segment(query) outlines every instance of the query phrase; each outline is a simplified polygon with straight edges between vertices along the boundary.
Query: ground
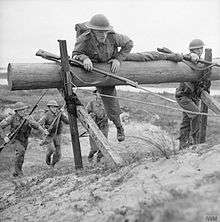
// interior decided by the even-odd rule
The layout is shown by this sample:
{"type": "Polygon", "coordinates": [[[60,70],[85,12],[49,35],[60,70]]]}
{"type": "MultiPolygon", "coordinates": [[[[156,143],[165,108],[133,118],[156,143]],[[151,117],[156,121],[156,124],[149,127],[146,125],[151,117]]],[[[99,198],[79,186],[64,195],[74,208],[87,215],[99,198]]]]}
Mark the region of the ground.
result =
{"type": "MultiPolygon", "coordinates": [[[[207,138],[207,143],[199,146],[194,146],[181,152],[177,150],[178,144],[176,139],[178,135],[178,129],[181,118],[181,113],[155,107],[138,104],[123,100],[120,104],[130,107],[131,122],[125,125],[126,141],[119,143],[115,139],[116,129],[111,124],[109,140],[114,148],[118,150],[124,161],[124,166],[110,167],[107,160],[103,159],[100,164],[88,163],[87,157],[89,150],[88,136],[80,138],[83,158],[84,170],[78,172],[74,168],[74,161],[70,144],[70,136],[66,125],[62,141],[62,159],[53,170],[45,164],[45,148],[39,146],[40,140],[35,131],[30,140],[30,144],[26,153],[24,167],[24,177],[19,179],[12,178],[14,152],[8,146],[0,155],[0,188],[0,221],[7,221],[113,221],[130,221],[151,221],[156,222],[169,221],[212,221],[220,221],[220,216],[218,212],[220,205],[220,144],[219,118],[210,117],[208,121],[207,138]],[[153,113],[158,114],[161,118],[152,122],[153,113]]],[[[10,95],[3,89],[2,105],[9,104],[13,101],[36,101],[41,91],[11,93],[10,95]]],[[[135,93],[119,92],[119,96],[133,98],[142,101],[155,101],[155,99],[142,93],[135,93]]],[[[61,97],[52,89],[40,105],[40,110],[47,98],[56,97],[61,103],[61,97]]],[[[85,104],[91,96],[86,92],[81,92],[79,96],[85,104]]],[[[157,99],[157,103],[169,105],[157,99]]],[[[173,95],[163,94],[173,99],[173,95]]],[[[83,132],[81,126],[79,132],[83,132]]]]}

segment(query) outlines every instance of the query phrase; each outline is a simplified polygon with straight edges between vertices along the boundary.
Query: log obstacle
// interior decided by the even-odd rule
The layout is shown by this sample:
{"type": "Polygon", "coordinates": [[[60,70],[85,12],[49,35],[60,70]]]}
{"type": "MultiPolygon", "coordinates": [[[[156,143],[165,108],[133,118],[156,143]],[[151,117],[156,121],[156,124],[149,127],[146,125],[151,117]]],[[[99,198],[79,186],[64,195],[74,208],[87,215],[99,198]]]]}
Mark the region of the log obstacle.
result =
{"type": "MultiPolygon", "coordinates": [[[[122,63],[120,70],[117,75],[127,78],[140,84],[155,84],[173,82],[181,82],[194,81],[198,79],[200,75],[200,73],[193,70],[184,63],[177,63],[169,61],[136,62],[131,62],[127,61],[122,63]]],[[[57,88],[61,88],[63,83],[61,77],[61,68],[59,64],[53,63],[10,63],[8,66],[8,70],[7,77],[10,90],[27,90],[34,89],[57,88]]],[[[125,83],[111,78],[103,77],[103,75],[93,72],[88,72],[81,68],[74,66],[70,66],[70,70],[73,75],[72,81],[77,87],[96,86],[101,86],[124,85],[125,83]]],[[[220,68],[213,67],[210,76],[210,80],[220,80],[220,68]]],[[[110,65],[106,64],[94,64],[95,67],[110,72],[110,65]]]]}

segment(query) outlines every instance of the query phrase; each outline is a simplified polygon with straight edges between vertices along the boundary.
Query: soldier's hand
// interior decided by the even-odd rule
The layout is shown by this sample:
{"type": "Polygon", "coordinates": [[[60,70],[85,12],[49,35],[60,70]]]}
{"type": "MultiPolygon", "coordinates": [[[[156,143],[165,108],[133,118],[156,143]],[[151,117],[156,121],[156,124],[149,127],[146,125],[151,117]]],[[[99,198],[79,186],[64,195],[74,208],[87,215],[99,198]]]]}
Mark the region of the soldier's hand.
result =
{"type": "Polygon", "coordinates": [[[91,60],[88,58],[87,58],[83,61],[83,65],[84,67],[87,71],[91,71],[93,69],[93,65],[91,60]]]}
{"type": "Polygon", "coordinates": [[[7,143],[11,140],[6,136],[5,138],[4,136],[4,142],[7,143]]]}
{"type": "Polygon", "coordinates": [[[49,135],[49,132],[46,130],[44,130],[44,135],[47,136],[49,135]]]}
{"type": "Polygon", "coordinates": [[[120,67],[120,63],[119,60],[115,59],[112,59],[107,62],[110,63],[111,63],[111,72],[113,73],[117,73],[118,72],[120,67]]]}
{"type": "Polygon", "coordinates": [[[191,60],[193,63],[197,63],[199,59],[199,56],[197,54],[193,53],[191,53],[190,56],[191,56],[191,60]]]}

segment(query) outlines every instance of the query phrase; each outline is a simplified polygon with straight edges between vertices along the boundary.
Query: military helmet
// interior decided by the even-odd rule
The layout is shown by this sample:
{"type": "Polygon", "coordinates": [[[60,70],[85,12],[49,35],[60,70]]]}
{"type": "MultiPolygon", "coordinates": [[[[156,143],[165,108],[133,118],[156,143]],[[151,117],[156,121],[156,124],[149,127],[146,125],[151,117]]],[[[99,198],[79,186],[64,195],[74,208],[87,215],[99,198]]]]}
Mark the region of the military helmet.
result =
{"type": "Polygon", "coordinates": [[[59,107],[58,103],[54,100],[50,100],[49,102],[48,100],[47,106],[50,106],[59,107]]]}
{"type": "Polygon", "coordinates": [[[204,47],[204,45],[205,45],[203,41],[199,39],[194,39],[190,42],[189,47],[190,51],[192,49],[196,49],[204,47]]]}
{"type": "Polygon", "coordinates": [[[108,31],[112,31],[113,29],[113,28],[110,24],[107,18],[102,14],[97,14],[93,16],[90,21],[85,23],[86,27],[90,29],[97,30],[108,31]]]}
{"type": "Polygon", "coordinates": [[[28,108],[30,107],[22,102],[18,102],[14,105],[13,109],[14,107],[14,111],[18,111],[23,110],[28,108]]]}

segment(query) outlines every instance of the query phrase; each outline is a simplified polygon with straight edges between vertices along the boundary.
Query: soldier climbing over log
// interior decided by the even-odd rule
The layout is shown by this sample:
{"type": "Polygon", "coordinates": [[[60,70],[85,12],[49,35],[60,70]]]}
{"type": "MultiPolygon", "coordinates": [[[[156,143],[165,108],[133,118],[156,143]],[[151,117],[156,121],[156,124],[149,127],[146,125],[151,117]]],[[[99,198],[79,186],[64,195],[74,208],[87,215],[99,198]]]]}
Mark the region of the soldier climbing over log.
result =
{"type": "MultiPolygon", "coordinates": [[[[75,28],[77,33],[77,39],[75,45],[74,51],[72,53],[73,58],[82,62],[85,69],[89,71],[93,70],[93,63],[106,63],[106,62],[111,64],[111,72],[115,73],[119,71],[120,65],[123,60],[130,61],[137,61],[144,62],[142,61],[163,60],[169,60],[177,62],[182,61],[182,56],[178,54],[165,54],[157,52],[129,53],[133,46],[133,42],[127,36],[115,33],[107,18],[104,15],[98,14],[93,16],[89,22],[82,23],[80,24],[76,24],[75,28]],[[118,50],[119,46],[121,48],[119,52],[118,50]]],[[[120,108],[118,100],[115,98],[108,98],[102,96],[102,99],[109,118],[115,125],[117,129],[117,137],[119,142],[125,140],[124,130],[121,123],[119,115],[120,115],[120,108]]],[[[96,88],[100,93],[112,96],[116,96],[116,91],[115,86],[101,87],[100,86],[96,88]]]]}

